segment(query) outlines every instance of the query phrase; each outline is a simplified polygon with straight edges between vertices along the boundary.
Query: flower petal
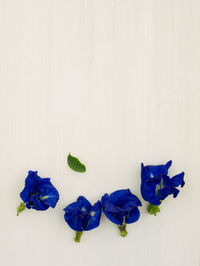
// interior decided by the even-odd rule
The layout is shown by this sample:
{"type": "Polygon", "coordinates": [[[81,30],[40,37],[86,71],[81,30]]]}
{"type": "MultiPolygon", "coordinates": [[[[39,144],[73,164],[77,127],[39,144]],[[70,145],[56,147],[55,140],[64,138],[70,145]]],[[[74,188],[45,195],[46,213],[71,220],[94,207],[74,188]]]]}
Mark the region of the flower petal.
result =
{"type": "Polygon", "coordinates": [[[174,188],[173,189],[173,197],[176,198],[180,191],[178,189],[174,188]]]}
{"type": "Polygon", "coordinates": [[[165,164],[167,165],[150,165],[144,166],[142,162],[141,167],[141,176],[142,180],[149,178],[157,178],[161,179],[162,175],[167,175],[169,167],[170,167],[172,163],[171,159],[170,161],[165,164]]]}
{"type": "Polygon", "coordinates": [[[26,207],[29,209],[34,209],[40,211],[46,210],[50,207],[49,206],[43,203],[38,197],[39,196],[33,195],[31,195],[28,202],[26,203],[26,207]]]}
{"type": "Polygon", "coordinates": [[[77,200],[77,203],[78,201],[81,205],[83,209],[84,208],[86,212],[89,212],[92,207],[92,206],[88,200],[83,196],[79,196],[77,200]]]}
{"type": "Polygon", "coordinates": [[[50,184],[46,184],[40,187],[39,190],[40,199],[47,205],[53,207],[51,208],[55,208],[56,205],[59,199],[59,194],[55,187],[51,184],[51,182],[48,183],[50,184]]]}
{"type": "Polygon", "coordinates": [[[41,179],[37,174],[37,171],[30,171],[29,170],[28,175],[25,180],[25,186],[21,193],[20,194],[21,199],[25,202],[27,202],[29,198],[29,196],[32,192],[34,188],[41,179]]]}
{"type": "Polygon", "coordinates": [[[79,213],[80,203],[76,202],[69,204],[65,209],[64,208],[65,214],[64,216],[65,220],[72,229],[76,231],[83,231],[81,216],[80,218],[79,213]]]}
{"type": "Polygon", "coordinates": [[[136,207],[137,206],[142,206],[142,204],[138,197],[133,194],[130,192],[129,197],[131,200],[133,204],[131,205],[134,206],[136,207]]]}
{"type": "MultiPolygon", "coordinates": [[[[164,200],[167,196],[172,194],[173,192],[173,188],[169,186],[165,186],[165,187],[161,189],[158,191],[158,195],[157,196],[159,200],[164,200]]],[[[153,205],[155,205],[154,203],[153,205]]]]}
{"type": "Polygon", "coordinates": [[[165,166],[166,166],[167,170],[168,169],[170,168],[172,164],[172,160],[171,160],[167,162],[165,166]]]}
{"type": "Polygon", "coordinates": [[[117,213],[118,211],[115,206],[113,202],[111,202],[108,194],[106,193],[103,197],[102,195],[101,203],[103,207],[103,211],[106,212],[112,212],[117,213]]]}
{"type": "Polygon", "coordinates": [[[104,213],[109,220],[114,223],[118,225],[122,225],[124,220],[124,216],[122,214],[118,213],[106,212],[104,210],[104,213]]]}
{"type": "Polygon", "coordinates": [[[156,189],[157,181],[156,183],[154,179],[150,179],[146,181],[142,181],[141,186],[141,193],[144,200],[147,201],[153,205],[158,205],[160,204],[160,200],[157,197],[156,193],[156,189]]]}
{"type": "Polygon", "coordinates": [[[180,186],[180,184],[182,188],[183,187],[185,183],[184,180],[184,172],[181,173],[176,175],[170,179],[170,185],[176,187],[180,186]]]}
{"type": "Polygon", "coordinates": [[[93,229],[99,226],[100,222],[101,212],[101,205],[100,201],[99,201],[95,203],[93,207],[92,207],[90,211],[90,215],[91,217],[87,226],[85,229],[85,231],[88,231],[93,229]]]}
{"type": "Polygon", "coordinates": [[[122,190],[118,190],[110,194],[109,198],[111,199],[109,200],[113,200],[116,201],[123,196],[128,196],[130,194],[130,190],[128,189],[120,189],[122,190]]]}
{"type": "Polygon", "coordinates": [[[137,221],[138,220],[140,216],[140,212],[138,208],[137,207],[135,208],[134,209],[130,211],[128,219],[126,221],[127,224],[133,223],[137,221]]]}

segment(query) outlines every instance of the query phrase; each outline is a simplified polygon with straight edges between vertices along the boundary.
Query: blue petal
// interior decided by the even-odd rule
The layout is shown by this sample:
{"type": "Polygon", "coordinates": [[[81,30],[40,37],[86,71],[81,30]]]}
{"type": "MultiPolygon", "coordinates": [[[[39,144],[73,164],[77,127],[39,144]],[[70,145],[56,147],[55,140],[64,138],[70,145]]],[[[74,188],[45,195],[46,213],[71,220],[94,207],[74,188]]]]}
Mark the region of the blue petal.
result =
{"type": "Polygon", "coordinates": [[[127,190],[119,190],[114,192],[110,194],[110,196],[107,194],[104,195],[101,200],[103,208],[104,213],[109,220],[118,225],[122,225],[126,216],[128,212],[129,213],[138,206],[142,205],[140,201],[135,195],[131,193],[129,189],[125,189],[127,190]]]}
{"type": "Polygon", "coordinates": [[[173,188],[171,187],[165,186],[165,187],[159,190],[158,193],[157,198],[158,196],[159,200],[164,200],[167,196],[172,194],[173,192],[173,188]]]}
{"type": "Polygon", "coordinates": [[[64,217],[65,219],[65,220],[72,229],[76,231],[83,231],[82,222],[82,220],[80,216],[79,217],[80,207],[80,203],[78,202],[74,202],[69,205],[64,209],[65,213],[64,217]]]}
{"type": "Polygon", "coordinates": [[[53,208],[55,207],[59,199],[59,194],[55,187],[49,182],[49,184],[46,184],[40,187],[39,190],[40,198],[44,204],[45,203],[47,205],[52,207],[53,208]]]}
{"type": "Polygon", "coordinates": [[[129,210],[134,206],[135,208],[135,203],[132,198],[129,197],[129,194],[127,194],[127,190],[122,190],[124,191],[117,191],[111,194],[110,196],[107,194],[104,195],[101,200],[104,212],[109,212],[117,214],[120,213],[125,213],[126,209],[129,210]]]}
{"type": "Polygon", "coordinates": [[[181,187],[183,187],[185,183],[184,180],[184,172],[181,173],[176,175],[170,179],[170,185],[174,187],[177,187],[181,185],[181,187]]]}
{"type": "Polygon", "coordinates": [[[25,186],[23,190],[20,194],[21,199],[25,202],[27,202],[29,198],[29,196],[32,192],[34,188],[41,179],[37,174],[37,171],[29,171],[28,174],[27,178],[25,180],[25,186]]]}
{"type": "Polygon", "coordinates": [[[91,218],[91,215],[88,213],[82,213],[80,217],[81,217],[82,224],[82,228],[84,231],[87,227],[91,218]]]}
{"type": "Polygon", "coordinates": [[[140,216],[140,212],[138,208],[137,207],[132,210],[131,211],[129,214],[128,220],[127,218],[126,220],[127,225],[128,224],[136,222],[139,218],[140,216]]]}
{"type": "Polygon", "coordinates": [[[123,196],[128,196],[130,194],[130,190],[128,189],[120,189],[122,190],[118,190],[116,191],[111,193],[109,197],[111,201],[112,200],[116,201],[123,196]]]}
{"type": "Polygon", "coordinates": [[[173,197],[176,198],[180,191],[178,189],[174,188],[173,189],[173,197]]]}
{"type": "Polygon", "coordinates": [[[142,206],[142,204],[140,200],[139,200],[137,196],[136,196],[130,192],[129,197],[130,198],[131,198],[133,205],[133,206],[137,207],[135,206],[142,206]]]}
{"type": "Polygon", "coordinates": [[[165,164],[167,165],[152,165],[144,166],[142,162],[141,167],[141,176],[142,180],[144,180],[148,178],[161,178],[163,174],[164,175],[167,175],[169,167],[170,167],[172,163],[171,159],[170,161],[165,164]]]}
{"type": "Polygon", "coordinates": [[[36,182],[35,183],[35,184],[33,188],[32,189],[32,193],[36,192],[41,188],[39,187],[43,187],[43,186],[51,184],[52,185],[50,182],[50,178],[41,178],[36,182]]]}
{"type": "Polygon", "coordinates": [[[101,212],[101,205],[100,201],[99,201],[95,203],[93,207],[92,207],[90,211],[90,215],[91,217],[87,226],[85,229],[85,231],[91,230],[99,226],[100,222],[101,212]]]}
{"type": "Polygon", "coordinates": [[[164,188],[159,190],[157,195],[160,200],[164,200],[167,196],[173,194],[173,197],[176,198],[179,193],[179,190],[175,188],[181,185],[182,187],[185,184],[183,179],[184,177],[184,172],[183,172],[179,174],[170,179],[168,176],[164,176],[163,179],[164,188]]]}
{"type": "Polygon", "coordinates": [[[140,201],[135,195],[131,193],[129,189],[125,189],[127,190],[119,190],[114,192],[110,194],[109,199],[113,203],[118,205],[125,209],[127,208],[139,206],[143,206],[142,205],[140,201]]]}
{"type": "Polygon", "coordinates": [[[41,211],[46,210],[50,207],[49,206],[43,203],[38,197],[39,196],[33,195],[31,195],[29,200],[26,204],[26,206],[29,210],[30,208],[41,211]]]}
{"type": "Polygon", "coordinates": [[[75,212],[75,213],[81,208],[81,204],[80,203],[76,201],[77,202],[74,202],[70,204],[63,209],[64,212],[71,212],[71,213],[75,212]]]}
{"type": "Polygon", "coordinates": [[[154,182],[154,179],[150,179],[146,181],[142,181],[141,186],[141,192],[143,199],[154,205],[160,205],[160,201],[157,197],[156,192],[156,188],[157,182],[154,182]]]}
{"type": "Polygon", "coordinates": [[[77,200],[81,205],[83,209],[84,207],[85,209],[86,210],[84,211],[89,212],[92,207],[92,206],[88,200],[83,196],[79,196],[77,200]]]}
{"type": "Polygon", "coordinates": [[[170,168],[172,164],[172,160],[171,160],[167,162],[165,166],[166,166],[167,170],[168,169],[170,168]]]}
{"type": "Polygon", "coordinates": [[[115,213],[104,211],[104,213],[109,220],[114,223],[118,225],[122,225],[124,220],[124,215],[119,213],[115,213]]]}
{"type": "Polygon", "coordinates": [[[114,203],[110,201],[110,199],[107,193],[102,197],[101,201],[104,212],[116,212],[117,214],[118,210],[116,210],[114,203]]]}

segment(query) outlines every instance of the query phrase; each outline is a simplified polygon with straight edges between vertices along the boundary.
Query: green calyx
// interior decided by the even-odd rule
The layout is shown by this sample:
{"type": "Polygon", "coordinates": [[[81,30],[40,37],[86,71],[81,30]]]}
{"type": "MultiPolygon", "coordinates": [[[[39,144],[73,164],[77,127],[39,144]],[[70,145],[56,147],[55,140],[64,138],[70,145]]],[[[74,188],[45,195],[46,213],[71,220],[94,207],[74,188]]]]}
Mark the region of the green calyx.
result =
{"type": "Polygon", "coordinates": [[[25,211],[26,205],[24,202],[20,202],[22,203],[17,207],[17,215],[18,217],[19,213],[23,211],[24,209],[25,211]]]}
{"type": "Polygon", "coordinates": [[[152,215],[156,215],[154,216],[158,215],[156,214],[160,212],[160,208],[157,206],[150,204],[149,204],[147,208],[147,211],[152,215]]]}
{"type": "Polygon", "coordinates": [[[126,224],[124,224],[119,226],[118,226],[120,233],[120,234],[122,237],[126,237],[128,233],[126,230],[126,224]]]}
{"type": "Polygon", "coordinates": [[[75,242],[79,243],[81,239],[81,237],[83,233],[83,231],[76,231],[76,234],[74,240],[75,242]]]}

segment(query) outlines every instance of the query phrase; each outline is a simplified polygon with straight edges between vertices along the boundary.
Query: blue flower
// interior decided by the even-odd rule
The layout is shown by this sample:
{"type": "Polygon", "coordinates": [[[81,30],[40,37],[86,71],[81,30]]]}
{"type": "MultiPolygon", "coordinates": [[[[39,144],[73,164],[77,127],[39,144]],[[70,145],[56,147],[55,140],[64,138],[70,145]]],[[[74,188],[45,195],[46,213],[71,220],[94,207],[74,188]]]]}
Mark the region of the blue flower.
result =
{"type": "Polygon", "coordinates": [[[101,201],[103,209],[103,211],[107,218],[112,222],[118,225],[120,232],[122,236],[126,236],[127,234],[126,228],[126,224],[134,223],[135,222],[139,219],[140,215],[139,211],[138,206],[142,206],[141,202],[140,201],[135,195],[131,193],[129,189],[125,189],[127,190],[119,190],[112,193],[110,195],[106,194],[102,197],[101,201]]]}
{"type": "Polygon", "coordinates": [[[184,180],[184,172],[181,173],[171,178],[168,175],[168,170],[170,167],[172,163],[172,161],[168,161],[165,165],[154,165],[144,166],[142,162],[141,169],[141,180],[142,178],[141,187],[141,193],[143,198],[150,203],[148,210],[151,214],[155,214],[160,211],[159,207],[155,207],[159,205],[160,205],[163,200],[169,195],[173,194],[173,197],[176,198],[179,192],[180,191],[176,188],[179,186],[183,187],[185,183],[184,180]]]}
{"type": "Polygon", "coordinates": [[[50,179],[51,178],[42,178],[37,175],[37,171],[29,171],[27,177],[25,181],[25,186],[23,190],[20,194],[20,196],[23,201],[18,208],[18,214],[25,209],[26,206],[29,209],[42,210],[40,211],[46,210],[50,207],[54,208],[56,206],[57,202],[59,199],[59,194],[55,187],[51,184],[50,179]]]}
{"type": "Polygon", "coordinates": [[[76,235],[75,240],[76,242],[80,242],[80,238],[83,232],[84,231],[88,231],[93,229],[99,226],[100,222],[101,214],[101,205],[100,201],[98,201],[92,206],[88,200],[84,197],[83,196],[79,196],[76,202],[74,202],[67,206],[64,210],[65,214],[64,213],[64,218],[67,223],[72,229],[76,231],[76,235]]]}

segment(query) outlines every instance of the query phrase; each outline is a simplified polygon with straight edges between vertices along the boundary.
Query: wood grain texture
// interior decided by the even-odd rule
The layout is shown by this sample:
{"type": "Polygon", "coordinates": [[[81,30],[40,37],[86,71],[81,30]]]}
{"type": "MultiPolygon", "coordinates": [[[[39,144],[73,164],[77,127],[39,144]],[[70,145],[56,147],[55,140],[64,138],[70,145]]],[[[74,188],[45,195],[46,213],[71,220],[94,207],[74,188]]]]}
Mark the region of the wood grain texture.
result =
{"type": "Polygon", "coordinates": [[[1,266],[55,266],[73,265],[78,266],[117,266],[126,265],[149,266],[199,266],[199,189],[200,185],[199,168],[200,134],[200,2],[196,0],[144,0],[140,1],[128,0],[0,0],[0,129],[1,189],[0,197],[1,211],[0,248],[1,266]],[[144,200],[139,222],[128,226],[128,235],[126,239],[120,237],[117,228],[103,217],[99,228],[83,235],[81,244],[73,243],[74,234],[64,222],[62,209],[80,195],[84,195],[93,203],[104,194],[122,188],[130,188],[140,199],[140,163],[151,164],[164,163],[170,159],[174,160],[170,175],[185,171],[186,185],[176,200],[169,198],[162,204],[161,213],[155,218],[146,213],[144,200]],[[16,217],[16,207],[20,203],[19,194],[23,187],[26,174],[29,169],[38,170],[41,177],[51,177],[53,182],[60,192],[60,200],[56,209],[45,212],[27,211],[16,217]],[[70,151],[86,164],[87,172],[83,174],[73,172],[67,165],[67,156],[70,151]]]}

